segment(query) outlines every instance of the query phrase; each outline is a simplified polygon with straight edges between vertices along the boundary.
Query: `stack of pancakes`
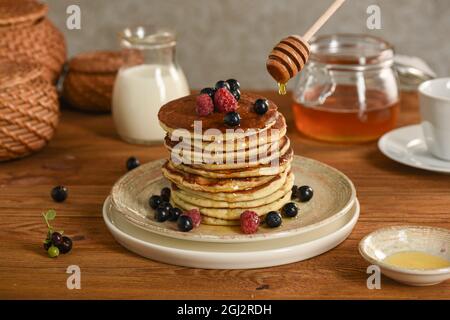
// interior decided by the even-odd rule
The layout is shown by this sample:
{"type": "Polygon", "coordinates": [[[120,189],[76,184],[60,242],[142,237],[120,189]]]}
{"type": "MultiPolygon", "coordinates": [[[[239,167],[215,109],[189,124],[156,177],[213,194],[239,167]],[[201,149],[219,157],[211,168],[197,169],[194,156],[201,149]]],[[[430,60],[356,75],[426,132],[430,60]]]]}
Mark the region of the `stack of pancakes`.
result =
{"type": "Polygon", "coordinates": [[[269,100],[269,109],[263,116],[254,112],[253,107],[256,100],[264,97],[251,94],[242,94],[237,111],[241,116],[240,126],[233,128],[227,127],[223,122],[224,114],[215,112],[207,116],[199,116],[196,112],[196,95],[187,96],[167,103],[160,110],[158,116],[161,125],[166,132],[165,146],[171,153],[169,158],[162,168],[162,173],[172,184],[172,204],[184,210],[198,208],[202,215],[202,223],[214,225],[238,225],[241,213],[246,210],[253,210],[261,217],[274,210],[278,210],[286,203],[290,201],[294,177],[291,171],[291,163],[293,159],[293,151],[286,133],[286,123],[282,114],[277,111],[277,106],[269,100]],[[194,121],[201,121],[201,129],[194,127],[194,121]]]}

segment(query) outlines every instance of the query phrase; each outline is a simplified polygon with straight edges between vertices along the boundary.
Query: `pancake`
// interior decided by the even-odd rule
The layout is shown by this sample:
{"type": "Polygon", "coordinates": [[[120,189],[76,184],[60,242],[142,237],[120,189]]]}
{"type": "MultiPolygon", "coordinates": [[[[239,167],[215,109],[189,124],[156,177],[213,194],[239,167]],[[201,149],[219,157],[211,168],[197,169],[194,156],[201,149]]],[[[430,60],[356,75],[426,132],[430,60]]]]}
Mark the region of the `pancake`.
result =
{"type": "Polygon", "coordinates": [[[219,219],[230,220],[238,220],[243,211],[247,210],[251,210],[256,212],[259,216],[263,216],[271,211],[276,211],[280,209],[285,204],[291,201],[291,192],[288,192],[282,197],[271,203],[260,206],[249,208],[209,208],[191,204],[181,199],[175,194],[172,195],[172,200],[175,205],[185,210],[190,210],[195,208],[199,209],[203,216],[206,216],[219,219]]]}
{"type": "MultiPolygon", "coordinates": [[[[259,145],[271,143],[279,140],[285,136],[287,132],[287,127],[285,117],[279,112],[277,119],[274,125],[269,130],[258,133],[254,135],[247,136],[242,139],[232,140],[227,141],[227,144],[223,143],[223,150],[232,150],[247,150],[251,147],[255,147],[259,145]],[[278,134],[270,130],[278,130],[278,134]],[[233,146],[229,144],[235,144],[233,146]]],[[[192,151],[203,151],[213,141],[204,141],[201,139],[197,140],[184,138],[180,139],[167,134],[164,140],[165,147],[171,150],[179,143],[183,142],[190,145],[192,151]]]]}
{"type": "Polygon", "coordinates": [[[286,193],[291,192],[292,187],[294,183],[294,178],[293,174],[289,174],[283,186],[275,191],[271,194],[265,197],[257,199],[246,201],[219,201],[208,198],[204,198],[183,190],[173,190],[172,193],[176,194],[176,197],[185,202],[193,205],[197,205],[202,207],[215,208],[246,208],[259,207],[264,205],[269,204],[284,196],[286,193]]]}
{"type": "Polygon", "coordinates": [[[199,116],[196,112],[196,100],[198,95],[191,95],[171,101],[161,107],[158,116],[162,128],[166,131],[165,146],[170,153],[170,158],[162,167],[163,176],[171,182],[171,204],[184,210],[199,208],[203,224],[222,226],[239,226],[241,213],[246,210],[253,210],[260,216],[266,215],[269,211],[278,210],[291,199],[292,187],[295,179],[291,169],[293,153],[287,134],[286,120],[283,115],[277,111],[277,106],[270,100],[267,113],[260,115],[254,112],[254,104],[257,99],[265,99],[259,95],[243,93],[238,103],[237,111],[241,118],[240,124],[232,129],[223,123],[225,114],[214,112],[206,116],[199,116]]]}
{"type": "Polygon", "coordinates": [[[176,167],[172,166],[170,162],[166,162],[162,168],[163,175],[169,180],[179,186],[183,186],[188,189],[193,190],[215,193],[222,192],[233,192],[252,189],[259,186],[264,185],[281,176],[287,176],[287,171],[279,175],[273,176],[245,177],[247,178],[218,179],[208,178],[178,170],[176,167]]]}
{"type": "Polygon", "coordinates": [[[241,191],[229,192],[228,193],[222,192],[217,193],[193,190],[180,184],[175,187],[172,186],[172,190],[180,189],[188,192],[193,195],[204,198],[211,199],[219,201],[225,201],[229,202],[236,201],[249,201],[266,197],[273,193],[275,189],[276,190],[282,187],[285,183],[288,175],[285,170],[285,172],[275,176],[271,181],[266,184],[259,186],[255,188],[241,191]]]}
{"type": "Polygon", "coordinates": [[[279,166],[262,165],[251,168],[238,169],[228,170],[206,170],[198,168],[188,165],[180,164],[176,165],[169,160],[172,166],[178,167],[181,171],[198,175],[209,178],[221,178],[225,179],[230,178],[239,178],[260,176],[267,175],[275,175],[280,173],[284,171],[288,166],[292,160],[292,156],[284,159],[287,161],[280,161],[279,166]]]}
{"type": "Polygon", "coordinates": [[[276,165],[271,163],[272,160],[276,160],[278,157],[278,163],[282,163],[287,158],[292,158],[293,152],[289,145],[285,145],[279,153],[280,157],[276,154],[271,155],[257,160],[259,161],[237,163],[211,164],[192,164],[191,166],[198,169],[214,171],[217,170],[235,170],[242,169],[240,170],[249,169],[254,169],[260,167],[264,167],[276,165]]]}
{"type": "MultiPolygon", "coordinates": [[[[176,129],[180,136],[191,138],[194,131],[194,121],[201,121],[202,127],[200,134],[202,139],[210,142],[212,134],[206,130],[212,129],[223,134],[222,140],[235,140],[236,136],[233,134],[224,135],[230,128],[225,125],[223,120],[224,114],[215,112],[207,116],[199,116],[196,112],[196,101],[197,95],[195,94],[170,101],[161,107],[158,113],[159,122],[162,128],[172,136],[176,129]]],[[[269,101],[269,107],[267,112],[263,115],[259,115],[253,111],[254,102],[258,99],[264,99],[264,97],[253,94],[243,93],[240,98],[237,111],[241,117],[239,128],[249,133],[243,135],[251,135],[257,132],[261,132],[266,130],[275,124],[278,116],[277,107],[272,101],[269,101]]]]}
{"type": "Polygon", "coordinates": [[[272,152],[275,155],[280,154],[284,154],[290,146],[290,141],[287,137],[283,137],[280,141],[273,144],[262,145],[252,149],[235,152],[230,152],[225,150],[217,155],[213,150],[207,150],[203,152],[192,152],[189,150],[170,150],[171,159],[176,164],[193,164],[200,165],[204,164],[206,165],[210,164],[223,166],[223,168],[228,168],[233,167],[238,168],[245,167],[245,164],[251,163],[258,164],[264,164],[269,162],[273,157],[272,152]]]}

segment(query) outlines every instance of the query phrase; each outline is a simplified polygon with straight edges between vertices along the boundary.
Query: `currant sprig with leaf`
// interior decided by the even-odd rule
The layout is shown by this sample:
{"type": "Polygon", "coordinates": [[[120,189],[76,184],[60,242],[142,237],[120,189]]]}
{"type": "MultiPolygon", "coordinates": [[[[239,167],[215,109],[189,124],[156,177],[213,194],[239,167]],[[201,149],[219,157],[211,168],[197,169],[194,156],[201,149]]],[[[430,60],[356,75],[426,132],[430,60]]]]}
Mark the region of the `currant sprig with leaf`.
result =
{"type": "Polygon", "coordinates": [[[53,227],[50,223],[52,221],[56,218],[56,210],[51,209],[42,214],[45,222],[47,226],[48,230],[46,239],[44,241],[44,248],[47,252],[50,257],[54,258],[58,256],[60,252],[64,254],[70,251],[72,247],[72,242],[70,238],[65,236],[63,238],[63,231],[55,231],[53,227]]]}

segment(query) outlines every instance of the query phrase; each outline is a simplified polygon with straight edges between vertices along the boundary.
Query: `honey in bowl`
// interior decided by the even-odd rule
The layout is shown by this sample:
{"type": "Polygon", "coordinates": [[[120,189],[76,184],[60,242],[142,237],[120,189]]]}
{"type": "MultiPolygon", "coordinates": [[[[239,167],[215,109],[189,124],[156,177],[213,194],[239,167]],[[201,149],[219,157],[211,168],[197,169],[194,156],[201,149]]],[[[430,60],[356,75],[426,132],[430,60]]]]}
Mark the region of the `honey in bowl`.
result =
{"type": "Polygon", "coordinates": [[[450,267],[450,261],[441,257],[418,251],[407,251],[395,253],[385,258],[383,261],[387,264],[397,267],[408,269],[417,269],[428,270],[446,268],[450,267]]]}

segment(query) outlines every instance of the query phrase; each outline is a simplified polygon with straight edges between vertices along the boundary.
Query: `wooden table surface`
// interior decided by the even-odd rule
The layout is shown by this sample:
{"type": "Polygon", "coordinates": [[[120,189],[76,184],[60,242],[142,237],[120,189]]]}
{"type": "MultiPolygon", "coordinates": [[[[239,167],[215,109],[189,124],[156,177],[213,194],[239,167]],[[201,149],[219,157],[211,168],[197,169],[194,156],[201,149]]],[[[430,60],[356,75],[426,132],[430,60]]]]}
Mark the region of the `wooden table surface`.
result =
{"type": "MultiPolygon", "coordinates": [[[[63,110],[61,121],[56,135],[47,148],[37,154],[21,160],[0,164],[0,298],[82,299],[95,298],[195,299],[200,298],[225,299],[291,299],[304,298],[317,299],[358,298],[367,299],[398,298],[415,299],[450,298],[450,281],[433,287],[410,287],[401,285],[383,277],[381,290],[369,290],[366,286],[368,264],[358,254],[357,245],[363,236],[380,227],[403,224],[416,224],[450,228],[450,176],[414,169],[389,160],[379,152],[375,143],[355,145],[336,145],[310,140],[297,133],[292,122],[289,96],[280,97],[273,92],[261,92],[278,103],[288,120],[289,135],[296,154],[316,159],[337,168],[349,176],[355,184],[361,205],[361,216],[353,232],[346,241],[333,250],[310,260],[278,267],[250,270],[207,270],[183,268],[151,261],[131,253],[116,243],[105,227],[101,215],[102,205],[114,182],[125,173],[125,161],[132,154],[144,162],[166,157],[164,146],[145,147],[126,144],[120,140],[115,132],[110,115],[95,115],[63,110]],[[58,212],[55,224],[74,239],[74,249],[70,254],[54,259],[48,258],[41,244],[47,231],[40,213],[52,207],[58,212]],[[81,269],[81,290],[68,290],[66,286],[68,265],[78,265],[81,269]],[[59,184],[69,187],[69,199],[61,204],[54,203],[49,196],[52,187],[59,184]]],[[[417,99],[415,94],[403,94],[400,125],[419,122],[417,99]]]]}

